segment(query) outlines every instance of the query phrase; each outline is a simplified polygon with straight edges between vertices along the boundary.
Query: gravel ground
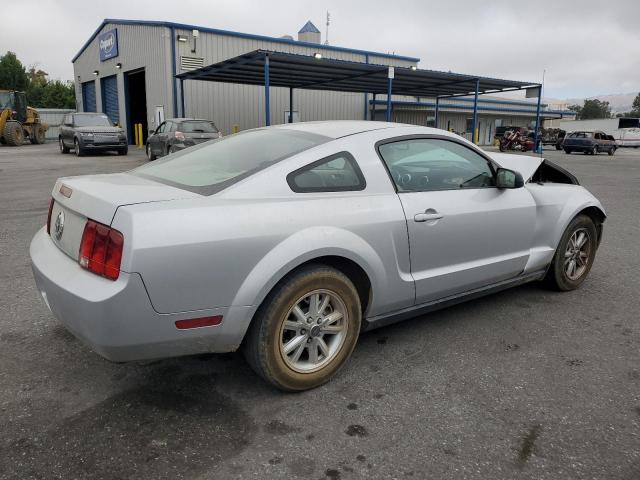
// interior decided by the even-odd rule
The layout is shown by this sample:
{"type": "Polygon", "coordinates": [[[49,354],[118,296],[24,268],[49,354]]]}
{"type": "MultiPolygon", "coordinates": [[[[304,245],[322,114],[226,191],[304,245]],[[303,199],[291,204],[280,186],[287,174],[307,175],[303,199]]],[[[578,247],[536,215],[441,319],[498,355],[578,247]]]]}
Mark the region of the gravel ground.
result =
{"type": "Polygon", "coordinates": [[[73,338],[48,311],[34,286],[28,256],[29,240],[45,220],[51,188],[57,176],[123,171],[144,162],[143,152],[133,149],[128,157],[109,155],[81,158],[58,154],[55,143],[40,146],[0,147],[0,441],[0,479],[61,478],[156,479],[271,478],[349,479],[353,478],[508,479],[640,479],[640,326],[639,322],[640,150],[619,151],[614,157],[573,155],[548,151],[544,154],[574,173],[603,202],[608,213],[604,238],[591,274],[580,290],[555,294],[534,283],[362,335],[351,361],[329,385],[302,394],[283,394],[267,386],[251,372],[240,354],[199,356],[146,363],[110,364],[73,338]]]}

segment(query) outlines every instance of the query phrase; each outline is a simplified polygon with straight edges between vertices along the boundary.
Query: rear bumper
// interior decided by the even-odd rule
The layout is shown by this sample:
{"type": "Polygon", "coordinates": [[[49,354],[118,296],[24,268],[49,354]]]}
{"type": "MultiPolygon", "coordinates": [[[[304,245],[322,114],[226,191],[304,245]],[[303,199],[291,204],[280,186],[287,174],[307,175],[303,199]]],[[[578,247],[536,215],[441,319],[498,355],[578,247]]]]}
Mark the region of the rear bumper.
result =
{"type": "Polygon", "coordinates": [[[238,349],[250,320],[250,307],[228,307],[171,314],[159,314],[152,307],[141,276],[136,273],[122,273],[116,282],[98,276],[81,268],[78,263],[59,250],[43,228],[33,238],[30,248],[33,273],[38,290],[55,317],[64,324],[67,329],[96,352],[107,359],[118,362],[162,358],[208,352],[226,352],[238,349]],[[209,316],[223,315],[223,321],[220,325],[179,331],[174,324],[176,320],[209,316]]]}

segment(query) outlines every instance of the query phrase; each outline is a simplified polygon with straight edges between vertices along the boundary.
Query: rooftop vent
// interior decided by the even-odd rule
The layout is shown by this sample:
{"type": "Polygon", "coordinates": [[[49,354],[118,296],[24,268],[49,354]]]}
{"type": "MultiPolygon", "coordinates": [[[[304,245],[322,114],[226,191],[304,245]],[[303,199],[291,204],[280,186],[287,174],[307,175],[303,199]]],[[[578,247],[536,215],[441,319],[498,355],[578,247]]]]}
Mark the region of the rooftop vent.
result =
{"type": "Polygon", "coordinates": [[[309,20],[301,29],[298,33],[298,41],[312,43],[321,44],[321,33],[315,25],[309,20]]]}

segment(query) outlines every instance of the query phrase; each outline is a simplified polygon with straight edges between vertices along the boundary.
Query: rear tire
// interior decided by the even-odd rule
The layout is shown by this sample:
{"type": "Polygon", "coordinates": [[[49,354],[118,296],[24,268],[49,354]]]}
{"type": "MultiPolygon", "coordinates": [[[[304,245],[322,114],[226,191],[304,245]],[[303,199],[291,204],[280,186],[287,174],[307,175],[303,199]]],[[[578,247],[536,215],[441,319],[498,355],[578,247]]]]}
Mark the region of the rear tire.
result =
{"type": "Polygon", "coordinates": [[[556,290],[569,291],[578,288],[584,281],[589,273],[594,261],[598,243],[596,227],[592,219],[586,215],[578,215],[571,222],[563,234],[545,278],[546,284],[556,290]]]}
{"type": "Polygon", "coordinates": [[[23,144],[24,140],[24,132],[22,126],[19,122],[13,121],[8,121],[5,125],[3,135],[5,140],[8,145],[13,146],[19,146],[23,144]]]}
{"type": "Polygon", "coordinates": [[[567,148],[564,149],[564,150],[566,154],[571,154],[572,152],[572,150],[567,148]]]}
{"type": "Polygon", "coordinates": [[[610,156],[613,156],[615,154],[616,148],[617,147],[612,147],[608,152],[609,157],[610,156]]]}
{"type": "Polygon", "coordinates": [[[64,145],[64,143],[61,137],[59,137],[59,149],[61,154],[65,154],[69,153],[70,149],[64,145]]]}
{"type": "Polygon", "coordinates": [[[357,291],[352,282],[341,272],[320,263],[304,267],[294,272],[283,280],[271,291],[258,310],[247,333],[243,346],[244,355],[253,370],[265,380],[281,390],[290,391],[301,391],[317,387],[329,381],[347,361],[357,343],[361,322],[361,306],[357,291]]]}
{"type": "Polygon", "coordinates": [[[591,151],[592,156],[593,155],[598,155],[599,151],[599,149],[598,145],[594,145],[591,151]]]}
{"type": "Polygon", "coordinates": [[[117,151],[118,155],[123,156],[128,154],[128,147],[124,147],[126,148],[122,148],[117,151]]]}

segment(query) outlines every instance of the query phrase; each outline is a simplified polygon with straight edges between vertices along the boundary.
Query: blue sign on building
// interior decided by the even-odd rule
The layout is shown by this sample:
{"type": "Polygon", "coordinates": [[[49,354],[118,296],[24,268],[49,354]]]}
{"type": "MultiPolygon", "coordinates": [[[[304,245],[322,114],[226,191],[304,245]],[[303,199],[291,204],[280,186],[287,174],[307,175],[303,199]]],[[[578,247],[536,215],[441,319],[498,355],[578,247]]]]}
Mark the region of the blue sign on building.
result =
{"type": "Polygon", "coordinates": [[[118,56],[118,43],[117,28],[103,33],[98,37],[100,61],[105,61],[109,59],[114,58],[118,56]]]}

